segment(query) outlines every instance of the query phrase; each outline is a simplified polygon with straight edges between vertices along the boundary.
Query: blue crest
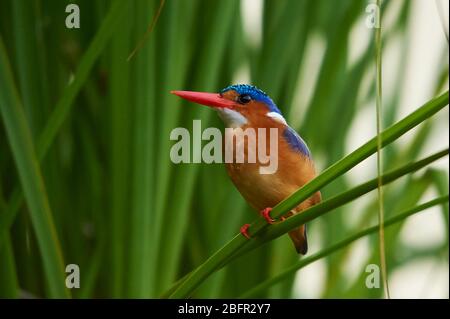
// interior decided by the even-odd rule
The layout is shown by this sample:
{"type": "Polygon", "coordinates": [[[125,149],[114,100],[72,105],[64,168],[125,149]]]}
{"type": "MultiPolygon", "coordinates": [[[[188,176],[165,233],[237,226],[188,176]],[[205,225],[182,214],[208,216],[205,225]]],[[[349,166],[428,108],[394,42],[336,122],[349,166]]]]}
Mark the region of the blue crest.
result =
{"type": "Polygon", "coordinates": [[[224,93],[228,91],[232,90],[236,91],[239,95],[246,94],[248,94],[253,100],[257,101],[262,102],[267,105],[270,111],[271,112],[275,112],[281,114],[281,111],[280,111],[272,100],[265,92],[258,88],[254,86],[246,84],[235,84],[237,85],[232,85],[227,87],[223,89],[220,93],[224,93]]]}

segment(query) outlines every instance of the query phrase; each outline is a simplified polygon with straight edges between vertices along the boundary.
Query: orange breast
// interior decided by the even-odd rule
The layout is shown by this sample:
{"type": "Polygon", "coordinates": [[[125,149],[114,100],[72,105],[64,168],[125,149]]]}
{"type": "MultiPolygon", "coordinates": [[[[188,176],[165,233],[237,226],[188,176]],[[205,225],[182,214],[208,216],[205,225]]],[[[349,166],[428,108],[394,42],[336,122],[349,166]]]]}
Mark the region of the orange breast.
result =
{"type": "MultiPolygon", "coordinates": [[[[250,205],[255,209],[259,211],[267,207],[273,207],[281,201],[289,196],[309,181],[315,176],[315,170],[312,161],[306,156],[298,152],[293,151],[282,137],[282,131],[285,127],[280,127],[278,131],[278,170],[273,174],[261,174],[259,170],[261,163],[247,163],[247,158],[249,149],[245,146],[245,163],[227,163],[226,166],[228,173],[235,186],[250,205]]],[[[305,205],[309,206],[307,202],[301,204],[296,211],[301,210],[305,205]]],[[[256,143],[256,153],[258,144],[256,143]]]]}

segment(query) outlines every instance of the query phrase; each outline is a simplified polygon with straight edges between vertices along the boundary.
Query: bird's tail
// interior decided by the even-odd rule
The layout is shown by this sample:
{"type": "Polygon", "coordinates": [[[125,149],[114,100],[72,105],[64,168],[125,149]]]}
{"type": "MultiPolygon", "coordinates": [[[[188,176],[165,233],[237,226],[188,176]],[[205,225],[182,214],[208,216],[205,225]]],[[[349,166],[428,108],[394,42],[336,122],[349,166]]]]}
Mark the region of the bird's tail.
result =
{"type": "MultiPolygon", "coordinates": [[[[306,225],[303,225],[289,232],[289,235],[294,244],[295,247],[298,253],[304,255],[307,253],[308,247],[306,229],[306,225]]],[[[297,212],[292,211],[287,215],[285,216],[286,218],[292,215],[300,212],[308,208],[321,202],[321,194],[318,190],[314,195],[297,207],[297,212]]]]}
{"type": "Polygon", "coordinates": [[[293,242],[297,252],[300,254],[304,255],[307,253],[308,247],[306,229],[306,225],[303,225],[289,232],[290,237],[293,242]]]}

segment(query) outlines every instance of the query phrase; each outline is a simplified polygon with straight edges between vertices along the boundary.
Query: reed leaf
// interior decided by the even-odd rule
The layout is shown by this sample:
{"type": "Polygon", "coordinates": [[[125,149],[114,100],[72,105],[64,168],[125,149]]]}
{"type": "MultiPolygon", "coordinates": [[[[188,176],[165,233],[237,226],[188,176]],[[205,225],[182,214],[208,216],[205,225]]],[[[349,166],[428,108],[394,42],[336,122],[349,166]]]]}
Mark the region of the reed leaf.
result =
{"type": "MultiPolygon", "coordinates": [[[[297,262],[297,263],[276,276],[265,281],[254,287],[241,296],[241,298],[247,298],[255,296],[259,292],[267,288],[280,282],[286,277],[310,264],[335,252],[368,235],[372,234],[378,231],[380,225],[377,225],[363,230],[325,249],[297,262]]],[[[384,223],[384,227],[387,227],[402,221],[410,216],[423,211],[431,207],[448,202],[449,196],[445,195],[410,209],[388,219],[384,223]]]]}
{"type": "Polygon", "coordinates": [[[46,192],[40,169],[32,140],[31,132],[26,121],[24,112],[14,82],[11,69],[2,39],[0,37],[0,88],[3,93],[0,98],[0,110],[7,133],[12,152],[14,156],[22,187],[30,210],[31,218],[37,238],[43,261],[49,293],[50,297],[69,297],[70,293],[65,287],[64,264],[61,250],[46,192]]]}

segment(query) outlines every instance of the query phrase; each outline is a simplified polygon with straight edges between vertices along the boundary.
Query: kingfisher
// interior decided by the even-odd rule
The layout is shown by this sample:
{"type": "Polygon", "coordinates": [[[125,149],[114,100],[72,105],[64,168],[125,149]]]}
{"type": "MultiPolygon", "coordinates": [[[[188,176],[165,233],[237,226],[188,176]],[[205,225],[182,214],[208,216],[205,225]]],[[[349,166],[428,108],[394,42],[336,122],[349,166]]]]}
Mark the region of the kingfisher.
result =
{"type": "MultiPolygon", "coordinates": [[[[235,186],[250,206],[258,212],[270,225],[275,222],[270,215],[272,208],[303,186],[316,176],[315,166],[307,145],[297,132],[288,125],[280,110],[269,96],[263,91],[252,85],[244,84],[234,84],[223,89],[218,93],[213,93],[186,91],[171,91],[171,93],[192,102],[211,107],[215,109],[227,128],[244,130],[252,127],[257,133],[259,128],[265,128],[266,133],[277,129],[278,155],[278,168],[273,174],[261,174],[259,169],[262,164],[259,160],[254,163],[233,161],[229,163],[225,163],[228,174],[235,186]]],[[[307,253],[308,245],[305,224],[289,232],[290,237],[298,253],[303,255],[307,253]]],[[[299,213],[321,201],[321,195],[318,191],[282,217],[282,221],[292,215],[299,213]]],[[[240,230],[241,234],[250,240],[248,229],[251,224],[244,224],[240,230]]],[[[257,134],[256,139],[262,138],[261,134],[257,134]]],[[[255,144],[258,148],[259,144],[257,140],[255,144]]],[[[249,152],[245,148],[243,152],[249,152]]]]}

